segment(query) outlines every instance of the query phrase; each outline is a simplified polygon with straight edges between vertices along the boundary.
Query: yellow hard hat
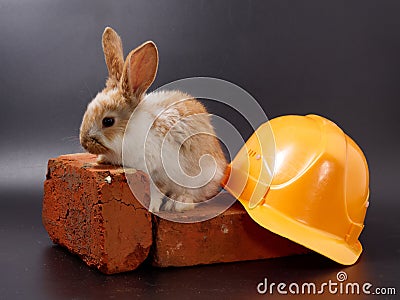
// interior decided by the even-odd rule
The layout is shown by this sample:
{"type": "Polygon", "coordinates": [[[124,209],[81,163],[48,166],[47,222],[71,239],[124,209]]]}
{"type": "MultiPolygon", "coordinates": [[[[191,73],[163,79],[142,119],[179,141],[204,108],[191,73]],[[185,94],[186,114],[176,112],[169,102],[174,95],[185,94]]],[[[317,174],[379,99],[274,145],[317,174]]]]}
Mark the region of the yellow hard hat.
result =
{"type": "Polygon", "coordinates": [[[369,176],[367,162],[362,152],[355,142],[336,125],[325,118],[316,115],[298,116],[290,115],[276,118],[260,126],[248,140],[228,167],[222,186],[240,201],[254,221],[269,230],[317,252],[341,264],[350,265],[356,262],[363,250],[358,238],[362,230],[368,204],[369,190],[369,176]]]}

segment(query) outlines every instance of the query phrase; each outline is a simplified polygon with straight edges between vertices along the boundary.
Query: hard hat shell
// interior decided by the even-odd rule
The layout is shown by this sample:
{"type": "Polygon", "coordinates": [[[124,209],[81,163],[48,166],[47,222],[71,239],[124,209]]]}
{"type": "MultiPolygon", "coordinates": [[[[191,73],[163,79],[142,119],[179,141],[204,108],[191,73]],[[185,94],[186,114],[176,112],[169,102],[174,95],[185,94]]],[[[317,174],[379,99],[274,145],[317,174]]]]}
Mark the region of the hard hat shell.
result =
{"type": "Polygon", "coordinates": [[[228,167],[222,185],[240,201],[251,217],[264,228],[313,250],[341,264],[350,265],[356,262],[363,250],[358,238],[362,230],[368,204],[369,190],[369,176],[367,162],[362,152],[355,142],[336,125],[325,118],[316,115],[298,116],[291,115],[275,118],[259,127],[242,148],[228,167]],[[275,155],[269,153],[274,147],[269,144],[273,141],[272,134],[275,141],[275,155]]]}

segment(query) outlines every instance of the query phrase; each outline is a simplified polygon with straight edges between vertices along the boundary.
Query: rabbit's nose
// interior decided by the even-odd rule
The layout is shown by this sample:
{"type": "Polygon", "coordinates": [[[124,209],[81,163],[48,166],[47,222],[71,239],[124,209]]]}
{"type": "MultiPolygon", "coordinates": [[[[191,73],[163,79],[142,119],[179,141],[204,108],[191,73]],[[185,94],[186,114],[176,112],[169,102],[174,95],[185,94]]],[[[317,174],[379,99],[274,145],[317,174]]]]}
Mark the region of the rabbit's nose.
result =
{"type": "Polygon", "coordinates": [[[90,139],[87,136],[83,135],[85,136],[80,136],[80,142],[83,148],[85,148],[87,150],[90,139]]]}

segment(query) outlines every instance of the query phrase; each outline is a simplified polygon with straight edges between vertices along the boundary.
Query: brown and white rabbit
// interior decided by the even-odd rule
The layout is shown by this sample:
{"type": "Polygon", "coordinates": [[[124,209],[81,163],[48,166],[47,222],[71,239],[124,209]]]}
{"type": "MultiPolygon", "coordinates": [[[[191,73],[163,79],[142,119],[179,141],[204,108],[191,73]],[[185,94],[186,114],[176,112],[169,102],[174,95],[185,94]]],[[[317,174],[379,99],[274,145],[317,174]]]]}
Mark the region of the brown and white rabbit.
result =
{"type": "Polygon", "coordinates": [[[151,198],[149,210],[157,213],[163,205],[163,210],[180,211],[194,208],[195,204],[211,198],[219,192],[220,185],[227,163],[211,122],[210,116],[203,105],[188,94],[178,91],[164,91],[145,94],[155,78],[158,65],[158,52],[154,43],[149,41],[131,51],[124,62],[121,38],[112,28],[107,27],[103,33],[102,44],[109,75],[105,88],[90,102],[84,115],[80,130],[80,142],[87,151],[98,156],[98,163],[108,163],[147,171],[151,178],[151,198]],[[163,204],[163,196],[167,196],[174,201],[168,200],[163,204]]]}

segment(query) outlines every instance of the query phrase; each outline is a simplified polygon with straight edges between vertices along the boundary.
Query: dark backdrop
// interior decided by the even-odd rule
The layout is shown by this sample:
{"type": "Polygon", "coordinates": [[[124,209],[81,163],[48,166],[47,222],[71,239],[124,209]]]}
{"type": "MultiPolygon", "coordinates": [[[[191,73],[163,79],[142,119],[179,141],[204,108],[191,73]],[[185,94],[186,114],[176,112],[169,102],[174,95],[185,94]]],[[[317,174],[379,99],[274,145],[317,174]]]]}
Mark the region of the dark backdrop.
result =
{"type": "Polygon", "coordinates": [[[189,0],[157,1],[114,1],[0,0],[0,94],[1,104],[0,131],[0,178],[3,239],[0,243],[12,243],[0,255],[4,264],[12,274],[1,292],[14,296],[15,277],[21,276],[25,267],[12,264],[24,261],[22,253],[13,260],[7,256],[17,248],[30,247],[29,240],[20,235],[36,236],[44,245],[34,250],[42,256],[44,249],[55,255],[40,224],[41,192],[48,158],[67,153],[82,151],[78,141],[79,125],[87,103],[103,86],[107,75],[101,47],[101,35],[106,25],[118,30],[124,42],[125,53],[146,40],[155,40],[160,52],[159,72],[152,89],[177,79],[198,76],[209,76],[225,79],[242,87],[256,98],[270,118],[281,115],[317,113],[331,119],[344,129],[363,149],[369,163],[371,179],[371,206],[368,218],[375,221],[375,228],[367,228],[372,236],[368,240],[372,249],[382,244],[381,237],[386,235],[391,245],[387,255],[392,258],[387,263],[393,267],[388,271],[380,271],[386,279],[399,265],[399,225],[392,219],[389,227],[390,214],[398,210],[398,191],[396,182],[398,177],[400,141],[398,131],[400,127],[398,101],[400,97],[400,1],[208,1],[189,0]],[[379,226],[390,231],[380,233],[379,226]]]}
{"type": "Polygon", "coordinates": [[[0,2],[1,47],[0,92],[3,111],[0,121],[0,133],[2,140],[0,165],[8,170],[0,174],[1,183],[7,185],[18,183],[37,185],[43,180],[45,163],[48,157],[80,150],[77,138],[81,119],[88,101],[104,86],[106,71],[101,46],[101,35],[106,25],[114,27],[123,38],[126,52],[148,39],[152,39],[159,45],[160,63],[158,76],[152,89],[174,80],[197,76],[209,76],[225,79],[242,87],[257,99],[270,118],[280,115],[316,113],[332,119],[357,141],[365,153],[370,164],[372,190],[381,193],[388,193],[399,165],[399,140],[397,133],[400,126],[399,110],[396,102],[400,96],[400,4],[396,1],[308,1],[301,3],[297,1],[209,1],[4,1],[0,2]]]}

